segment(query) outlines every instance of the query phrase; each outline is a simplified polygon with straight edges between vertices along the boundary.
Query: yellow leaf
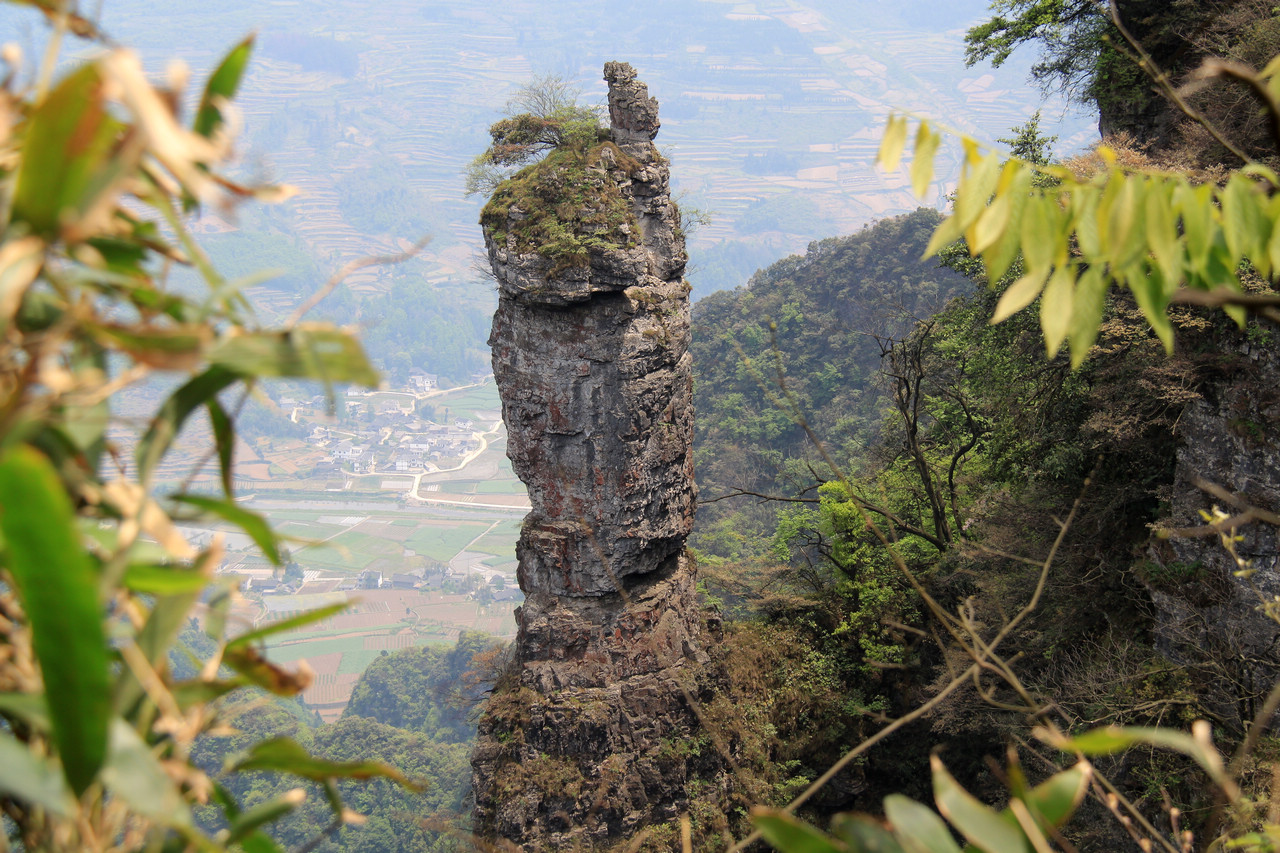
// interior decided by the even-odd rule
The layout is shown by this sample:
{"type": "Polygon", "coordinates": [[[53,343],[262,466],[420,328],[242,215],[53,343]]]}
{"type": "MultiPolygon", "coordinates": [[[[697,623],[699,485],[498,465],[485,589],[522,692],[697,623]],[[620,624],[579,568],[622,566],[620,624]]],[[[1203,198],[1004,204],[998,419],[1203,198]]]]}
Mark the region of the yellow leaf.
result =
{"type": "Polygon", "coordinates": [[[1058,253],[1054,248],[1055,240],[1065,242],[1066,235],[1055,233],[1059,228],[1056,221],[1057,201],[1038,193],[1029,198],[1023,211],[1021,224],[1021,237],[1022,249],[1028,269],[1042,269],[1047,271],[1053,264],[1054,258],[1058,253]]]}
{"type": "Polygon", "coordinates": [[[887,172],[893,172],[898,168],[905,145],[907,130],[907,119],[903,116],[891,115],[888,122],[876,159],[877,164],[887,172]]]}
{"type": "Polygon", "coordinates": [[[963,235],[956,216],[952,215],[943,220],[934,233],[924,253],[922,260],[934,256],[944,248],[952,244],[963,235]]]}
{"type": "Polygon", "coordinates": [[[1065,339],[1071,323],[1075,290],[1074,282],[1076,270],[1072,266],[1064,265],[1056,268],[1045,287],[1042,298],[1040,319],[1045,341],[1048,358],[1054,358],[1065,339]]]}
{"type": "Polygon", "coordinates": [[[1210,253],[1213,243],[1215,206],[1213,202],[1213,188],[1210,183],[1194,187],[1184,181],[1175,187],[1172,201],[1176,213],[1181,217],[1182,229],[1187,249],[1189,267],[1202,275],[1207,268],[1210,253]]]}
{"type": "Polygon", "coordinates": [[[987,205],[995,189],[999,175],[1000,163],[998,155],[993,152],[979,161],[976,165],[966,165],[956,191],[955,215],[959,220],[960,227],[967,230],[982,212],[987,205]]]}
{"type": "Polygon", "coordinates": [[[1146,239],[1150,249],[1166,280],[1176,282],[1182,278],[1181,274],[1183,255],[1182,248],[1174,221],[1169,187],[1162,182],[1156,181],[1152,186],[1145,199],[1145,221],[1146,239]]]}
{"type": "Polygon", "coordinates": [[[1031,304],[1039,295],[1050,270],[1046,267],[1034,269],[1014,282],[1001,296],[995,308],[990,322],[994,325],[1000,322],[1031,304]]]}
{"type": "Polygon", "coordinates": [[[1109,283],[1098,267],[1091,266],[1084,269],[1077,281],[1074,302],[1068,335],[1072,368],[1076,369],[1084,362],[1097,336],[1103,313],[1109,283]]]}
{"type": "Polygon", "coordinates": [[[1076,235],[1079,252],[1088,263],[1101,263],[1102,247],[1098,224],[1097,211],[1100,193],[1097,187],[1088,185],[1078,185],[1071,188],[1072,227],[1076,235]]]}
{"type": "Polygon", "coordinates": [[[934,164],[937,149],[941,141],[941,136],[931,130],[927,122],[922,121],[917,134],[915,146],[915,153],[910,169],[910,175],[915,195],[923,198],[927,192],[933,176],[934,164]]]}

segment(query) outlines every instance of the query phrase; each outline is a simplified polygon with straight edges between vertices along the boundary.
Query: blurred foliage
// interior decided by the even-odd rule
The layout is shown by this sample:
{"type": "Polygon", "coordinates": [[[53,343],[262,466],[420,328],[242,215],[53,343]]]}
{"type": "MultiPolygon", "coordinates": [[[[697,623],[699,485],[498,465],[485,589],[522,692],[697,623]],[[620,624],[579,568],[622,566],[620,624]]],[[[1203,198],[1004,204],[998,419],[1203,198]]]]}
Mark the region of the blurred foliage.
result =
{"type": "Polygon", "coordinates": [[[278,849],[261,828],[302,803],[290,792],[248,808],[228,793],[227,782],[250,770],[289,774],[319,786],[330,832],[350,817],[335,786],[338,779],[386,778],[412,787],[405,775],[362,754],[334,760],[309,755],[291,740],[250,741],[215,777],[191,761],[197,737],[223,724],[216,699],[247,687],[294,696],[310,682],[308,672],[283,670],[264,658],[265,638],[330,613],[304,614],[230,637],[225,630],[234,588],[213,576],[223,554],[220,539],[197,551],[174,521],[201,517],[229,522],[249,535],[273,563],[282,560],[277,540],[264,519],[234,502],[230,487],[235,439],[235,407],[223,401],[267,376],[318,381],[331,395],[339,383],[375,384],[378,378],[355,339],[334,325],[296,321],[277,329],[259,327],[241,291],[247,282],[219,274],[188,230],[189,215],[205,205],[229,207],[245,199],[275,200],[289,196],[289,188],[240,186],[220,173],[231,155],[232,100],[248,62],[253,41],[237,44],[211,73],[188,126],[178,120],[185,74],[175,69],[169,89],[148,82],[134,53],[104,44],[96,58],[58,71],[58,47],[69,35],[97,40],[93,26],[66,4],[36,3],[53,25],[50,48],[30,80],[14,54],[0,90],[0,176],[5,200],[0,250],[0,598],[0,797],[11,842],[25,850],[168,849],[278,849]],[[152,493],[175,437],[197,411],[208,416],[213,444],[173,495],[152,493]],[[159,373],[179,381],[129,438],[111,410],[112,396],[159,373]],[[170,653],[199,601],[207,662],[194,671],[170,668],[170,653]],[[209,462],[219,474],[223,496],[189,494],[184,487],[209,462]],[[193,819],[193,808],[210,804],[221,813],[227,831],[211,836],[193,819]],[[173,264],[193,266],[201,287],[171,287],[167,275],[173,264]]]}

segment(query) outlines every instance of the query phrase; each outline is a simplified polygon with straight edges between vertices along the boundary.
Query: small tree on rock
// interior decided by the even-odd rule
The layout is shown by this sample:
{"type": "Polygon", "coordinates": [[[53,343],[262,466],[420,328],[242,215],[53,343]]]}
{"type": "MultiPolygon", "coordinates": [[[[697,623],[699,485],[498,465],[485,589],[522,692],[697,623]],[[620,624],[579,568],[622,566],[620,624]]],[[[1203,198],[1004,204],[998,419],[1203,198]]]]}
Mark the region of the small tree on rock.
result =
{"type": "Polygon", "coordinates": [[[578,104],[581,91],[556,75],[538,76],[519,90],[506,106],[506,117],[490,126],[491,145],[467,166],[465,182],[467,194],[491,194],[495,187],[519,168],[535,161],[551,150],[566,148],[585,148],[601,140],[607,131],[599,108],[578,104]]]}

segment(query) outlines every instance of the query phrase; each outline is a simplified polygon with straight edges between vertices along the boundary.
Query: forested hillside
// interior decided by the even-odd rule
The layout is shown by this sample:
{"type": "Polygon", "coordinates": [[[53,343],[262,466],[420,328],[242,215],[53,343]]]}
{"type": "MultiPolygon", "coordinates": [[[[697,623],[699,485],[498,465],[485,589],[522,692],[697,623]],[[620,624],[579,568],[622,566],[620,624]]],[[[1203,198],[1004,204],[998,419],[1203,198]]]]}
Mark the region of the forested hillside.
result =
{"type": "MultiPolygon", "coordinates": [[[[1240,325],[1181,290],[1158,303],[1170,350],[1152,328],[1149,290],[1163,260],[1147,260],[1104,297],[1097,339],[1083,352],[1046,357],[1045,338],[1060,323],[1042,315],[1038,289],[1007,311],[1001,301],[1010,286],[1028,287],[1021,258],[993,282],[962,240],[941,252],[947,271],[916,261],[936,219],[922,211],[819,245],[695,306],[699,478],[703,501],[697,534],[707,591],[735,620],[725,628],[769,689],[739,696],[744,719],[767,718],[790,779],[773,783],[779,805],[856,744],[899,717],[911,721],[833,778],[805,807],[816,825],[847,808],[880,813],[882,796],[900,792],[929,803],[931,749],[962,784],[986,802],[1004,803],[1016,786],[1001,757],[1012,743],[1034,782],[1052,767],[1056,754],[1029,741],[1029,719],[1075,734],[1103,725],[1149,726],[1175,733],[1206,719],[1221,750],[1241,749],[1231,770],[1250,798],[1273,798],[1274,740],[1258,734],[1274,721],[1277,631],[1271,597],[1276,549],[1271,528],[1246,526],[1276,507],[1277,364],[1276,291],[1247,261],[1190,280],[1203,289],[1239,278],[1240,325]],[[983,635],[1005,645],[970,690],[958,674],[980,658],[983,635]]],[[[1122,186],[1115,174],[1186,174],[1207,194],[1258,151],[1271,163],[1275,142],[1257,124],[1233,119],[1210,133],[1149,87],[1145,75],[1108,76],[1106,70],[1137,48],[1092,4],[1049,4],[1061,18],[1044,20],[1046,4],[1014,1],[990,27],[969,33],[979,59],[1027,41],[1048,45],[1042,79],[1068,83],[1125,134],[1036,177],[1022,190],[1050,192],[1059,179],[1122,186]]],[[[1223,833],[1246,849],[1272,849],[1247,832],[1272,819],[1226,799],[1188,761],[1147,748],[1094,762],[1116,800],[1088,799],[1064,835],[1078,850],[1111,851],[1146,843],[1176,851],[1177,832],[1193,832],[1192,850],[1223,833]]],[[[1274,42],[1275,14],[1244,3],[1216,3],[1213,25],[1187,34],[1188,4],[1119,3],[1181,81],[1205,55],[1256,57],[1274,42]]],[[[1035,123],[1015,129],[1014,153],[1047,167],[1052,141],[1036,135],[1035,123]]],[[[1193,93],[1196,106],[1221,119],[1228,81],[1193,93]]],[[[1151,206],[1122,222],[1133,242],[1160,225],[1151,206]]],[[[1226,241],[1237,241],[1245,226],[1224,216],[1226,241]]],[[[942,813],[971,840],[975,839],[938,794],[942,813]]],[[[1064,253],[1085,251],[1062,233],[1052,244],[1064,253]]],[[[1049,250],[1031,244],[1034,226],[1021,231],[1028,256],[1049,250]]],[[[1275,187],[1265,178],[1250,189],[1264,199],[1275,187]]],[[[1229,73],[1271,85],[1240,64],[1229,73]]],[[[996,171],[979,194],[984,205],[995,186],[996,171]]]]}
{"type": "MultiPolygon", "coordinates": [[[[256,742],[288,736],[318,758],[341,762],[378,760],[395,767],[422,788],[414,792],[386,779],[339,783],[344,802],[368,820],[341,828],[332,826],[325,793],[319,785],[306,785],[307,800],[271,829],[271,836],[286,849],[295,850],[315,842],[313,849],[326,852],[407,853],[466,849],[467,801],[470,785],[469,755],[475,735],[474,709],[491,677],[500,646],[481,633],[464,633],[453,646],[425,646],[384,653],[365,670],[341,719],[326,726],[298,703],[248,696],[223,709],[237,732],[230,736],[210,736],[199,740],[191,758],[215,776],[225,763],[256,742]]],[[[283,794],[298,781],[270,773],[242,773],[221,782],[247,811],[283,794]]],[[[212,832],[220,827],[214,808],[196,816],[212,832]]],[[[200,632],[188,631],[182,640],[197,649],[207,646],[200,632]]]]}
{"type": "Polygon", "coordinates": [[[802,413],[832,452],[846,458],[868,443],[880,424],[886,389],[880,369],[882,347],[903,336],[919,318],[931,316],[952,298],[972,288],[964,277],[921,256],[941,218],[935,210],[921,209],[911,214],[877,223],[853,235],[813,242],[804,256],[792,256],[756,273],[746,285],[699,300],[693,312],[696,425],[696,468],[702,495],[695,546],[719,557],[758,556],[768,551],[776,506],[761,505],[758,500],[717,501],[740,490],[770,495],[799,490],[812,483],[811,463],[826,468],[795,416],[802,413]]]}

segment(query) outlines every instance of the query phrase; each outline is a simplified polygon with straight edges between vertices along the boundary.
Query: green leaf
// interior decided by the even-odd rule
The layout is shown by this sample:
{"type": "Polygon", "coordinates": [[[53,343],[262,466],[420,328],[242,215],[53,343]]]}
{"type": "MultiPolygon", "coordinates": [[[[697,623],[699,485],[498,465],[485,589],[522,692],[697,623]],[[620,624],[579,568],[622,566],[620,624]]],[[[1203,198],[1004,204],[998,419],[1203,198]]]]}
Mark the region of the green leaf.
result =
{"type": "Polygon", "coordinates": [[[273,565],[281,565],[282,561],[278,546],[278,540],[267,521],[260,515],[244,508],[229,500],[196,495],[175,495],[170,498],[178,502],[199,508],[237,526],[250,536],[273,565]]]}
{"type": "Polygon", "coordinates": [[[1102,245],[1099,232],[1097,208],[1099,201],[1099,194],[1094,186],[1076,186],[1071,189],[1072,228],[1076,235],[1078,248],[1085,261],[1092,264],[1105,262],[1102,256],[1102,245]]]}
{"type": "Polygon", "coordinates": [[[35,654],[41,666],[54,737],[68,783],[78,796],[90,785],[106,759],[110,698],[108,650],[97,593],[98,579],[75,523],[74,509],[52,465],[44,455],[23,445],[8,448],[0,458],[0,532],[4,536],[7,562],[30,622],[35,654]]]}
{"type": "Polygon", "coordinates": [[[263,770],[283,772],[319,782],[340,778],[353,779],[388,778],[412,790],[421,790],[421,786],[409,779],[397,769],[381,762],[371,761],[339,762],[330,761],[309,755],[301,746],[289,738],[279,737],[252,745],[246,756],[234,762],[231,769],[236,772],[263,770]]]}
{"type": "Polygon", "coordinates": [[[1145,275],[1141,269],[1124,272],[1130,289],[1144,316],[1163,344],[1167,353],[1173,352],[1174,334],[1172,325],[1166,313],[1169,301],[1166,295],[1163,277],[1158,269],[1151,269],[1145,275]]]}
{"type": "Polygon", "coordinates": [[[1082,273],[1076,284],[1075,297],[1068,332],[1072,369],[1078,368],[1084,361],[1097,337],[1104,311],[1109,283],[1097,266],[1089,266],[1082,273]]]}
{"type": "Polygon", "coordinates": [[[261,827],[277,820],[291,812],[305,800],[305,793],[299,789],[272,799],[253,807],[239,815],[232,821],[229,830],[228,843],[235,844],[252,835],[261,827]]]}
{"type": "Polygon", "coordinates": [[[1066,336],[1071,324],[1075,292],[1074,281],[1074,268],[1070,266],[1060,266],[1054,271],[1044,289],[1041,303],[1040,320],[1045,341],[1048,359],[1054,358],[1066,336]]]}
{"type": "Polygon", "coordinates": [[[75,813],[75,802],[63,779],[63,774],[56,764],[49,759],[42,758],[6,731],[0,730],[0,792],[32,805],[40,806],[61,817],[69,817],[75,813]]]}
{"type": "Polygon", "coordinates": [[[953,838],[945,823],[932,809],[905,796],[896,794],[887,796],[884,800],[885,815],[892,826],[895,835],[906,853],[960,853],[960,848],[953,838]]]}
{"type": "Polygon", "coordinates": [[[151,564],[136,564],[128,567],[123,577],[123,585],[134,592],[151,595],[171,595],[183,593],[197,593],[203,590],[212,580],[203,572],[178,566],[151,564]]]}
{"type": "Polygon", "coordinates": [[[994,324],[1001,322],[1031,304],[1039,295],[1049,274],[1047,267],[1032,270],[1017,280],[1007,288],[998,301],[990,322],[994,324]]]}
{"type": "Polygon", "coordinates": [[[234,492],[232,479],[234,460],[235,433],[232,421],[216,397],[211,397],[205,402],[219,459],[220,478],[224,494],[228,499],[232,498],[234,492]]]}
{"type": "Polygon", "coordinates": [[[111,723],[111,749],[107,763],[102,772],[104,786],[138,813],[166,826],[187,827],[191,825],[190,811],[179,790],[150,749],[133,728],[117,717],[111,723]]]}
{"type": "Polygon", "coordinates": [[[1220,195],[1221,205],[1222,229],[1233,267],[1246,257],[1252,257],[1257,254],[1257,238],[1261,225],[1261,214],[1258,204],[1260,197],[1252,180],[1238,173],[1230,178],[1220,195]]]}
{"type": "Polygon", "coordinates": [[[254,37],[250,36],[234,47],[224,58],[207,82],[193,124],[194,132],[205,137],[210,137],[224,124],[224,117],[219,106],[220,101],[225,102],[233,99],[238,89],[252,52],[254,37]]]}
{"type": "Polygon", "coordinates": [[[1086,794],[1093,769],[1087,762],[1082,760],[1072,767],[1053,776],[1036,787],[1023,799],[1034,816],[1048,826],[1057,827],[1065,823],[1074,813],[1086,794]]]}
{"type": "Polygon", "coordinates": [[[1166,280],[1177,281],[1182,278],[1183,252],[1174,218],[1170,188],[1162,182],[1155,182],[1145,200],[1145,216],[1146,240],[1152,253],[1166,280]]]}
{"type": "Polygon", "coordinates": [[[321,324],[309,324],[284,332],[252,332],[229,337],[213,348],[209,355],[211,362],[238,373],[252,376],[315,379],[326,383],[349,382],[374,387],[380,380],[354,336],[333,327],[321,324]]]}
{"type": "Polygon", "coordinates": [[[48,708],[43,696],[39,694],[21,693],[0,693],[0,713],[20,719],[34,730],[41,733],[47,733],[51,727],[48,712],[48,708]]]}
{"type": "Polygon", "coordinates": [[[898,168],[905,145],[908,127],[906,116],[891,115],[886,126],[886,130],[876,157],[876,163],[887,172],[893,172],[898,168]]]}
{"type": "Polygon", "coordinates": [[[933,176],[936,153],[942,138],[940,134],[933,132],[926,121],[921,121],[916,139],[914,155],[910,169],[910,176],[915,196],[923,198],[927,192],[933,176]]]}
{"type": "MultiPolygon", "coordinates": [[[[1107,755],[1126,750],[1136,745],[1160,747],[1176,751],[1190,757],[1209,773],[1210,777],[1220,784],[1225,780],[1225,773],[1221,756],[1208,742],[1207,731],[1201,741],[1187,733],[1168,728],[1108,726],[1090,731],[1082,735],[1054,743],[1056,747],[1065,751],[1073,751],[1088,755],[1107,755]]],[[[1204,721],[1197,721],[1197,726],[1204,721]]]]}
{"type": "Polygon", "coordinates": [[[242,378],[239,373],[223,367],[213,366],[190,380],[175,391],[164,403],[153,418],[147,431],[139,441],[135,455],[141,480],[146,482],[154,468],[164,456],[189,416],[196,408],[215,398],[219,392],[242,378]]]}
{"type": "Polygon", "coordinates": [[[1207,270],[1208,259],[1214,240],[1215,227],[1214,218],[1215,206],[1213,202],[1212,185],[1206,184],[1196,187],[1180,182],[1173,194],[1173,202],[1176,213],[1181,217],[1181,225],[1187,248],[1189,267],[1202,274],[1207,270]]]}
{"type": "Polygon", "coordinates": [[[939,810],[948,820],[969,842],[986,853],[1026,853],[1027,845],[1023,833],[1003,819],[993,810],[979,801],[962,788],[949,774],[936,755],[931,760],[933,783],[935,797],[939,810]]]}
{"type": "Polygon", "coordinates": [[[343,611],[348,607],[348,603],[343,602],[315,609],[289,618],[273,622],[254,630],[240,635],[230,640],[227,645],[228,650],[239,648],[266,637],[317,622],[343,611]]]}
{"type": "Polygon", "coordinates": [[[134,166],[116,148],[125,128],[107,109],[103,94],[103,81],[96,65],[89,62],[65,77],[35,109],[28,120],[12,202],[11,218],[27,224],[37,234],[44,237],[72,236],[79,239],[90,235],[78,231],[85,226],[83,219],[99,202],[102,195],[134,166]]]}
{"type": "Polygon", "coordinates": [[[751,820],[764,838],[776,849],[785,853],[853,853],[853,848],[827,835],[816,828],[783,811],[756,806],[752,809],[751,820]]]}
{"type": "Polygon", "coordinates": [[[832,834],[847,843],[851,849],[860,853],[906,853],[895,837],[874,819],[866,815],[860,814],[841,813],[833,817],[831,827],[832,834]]]}

